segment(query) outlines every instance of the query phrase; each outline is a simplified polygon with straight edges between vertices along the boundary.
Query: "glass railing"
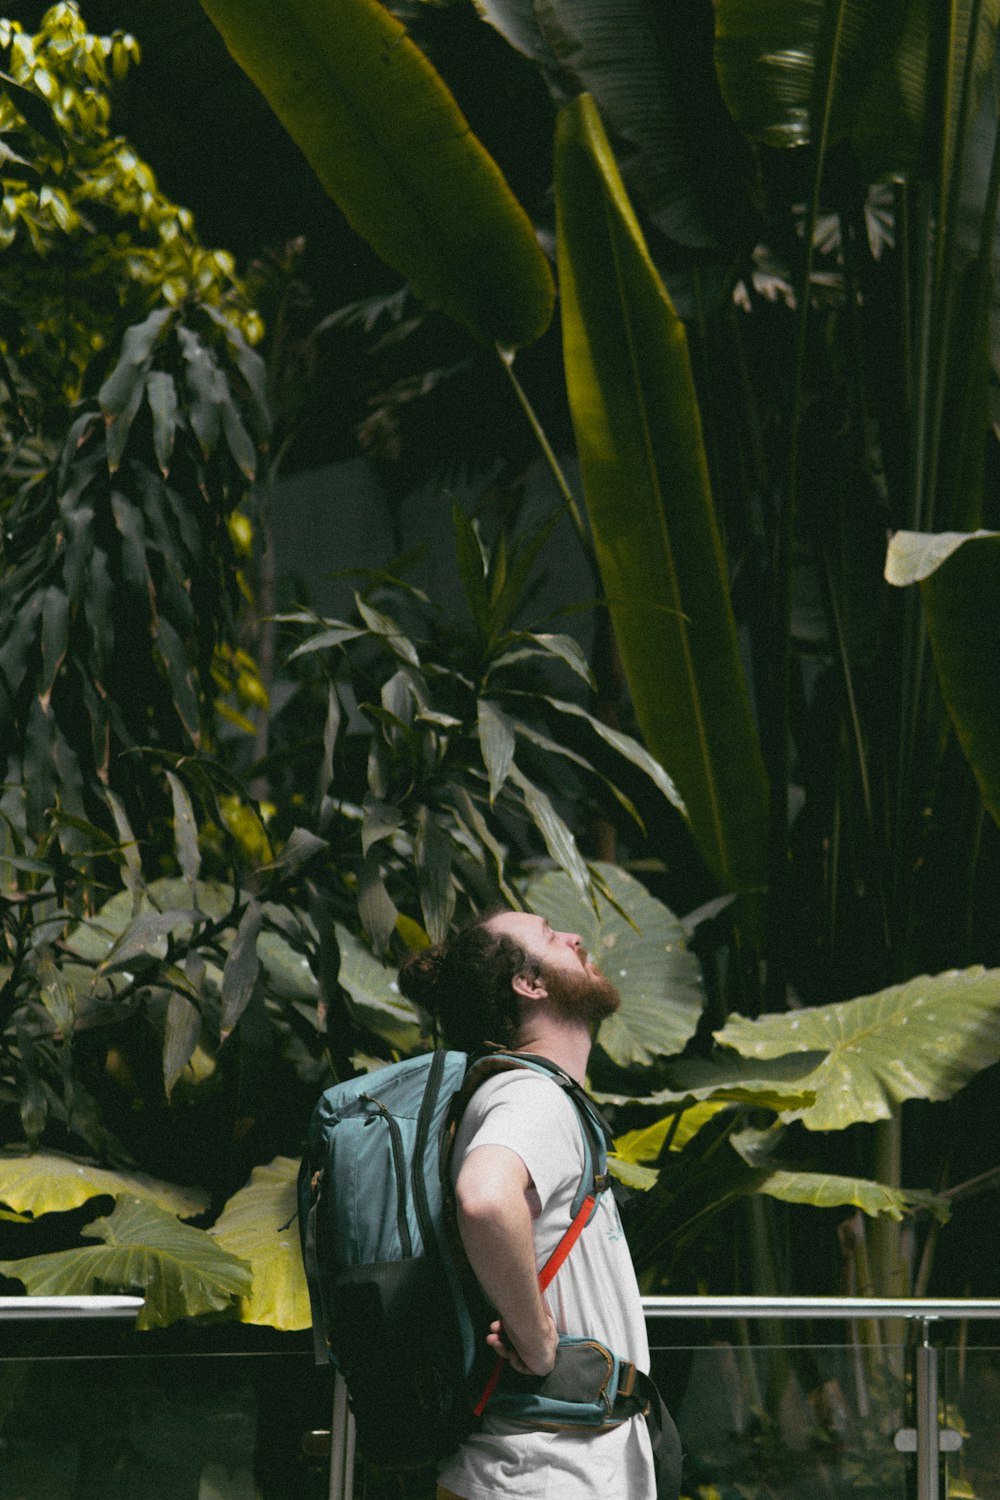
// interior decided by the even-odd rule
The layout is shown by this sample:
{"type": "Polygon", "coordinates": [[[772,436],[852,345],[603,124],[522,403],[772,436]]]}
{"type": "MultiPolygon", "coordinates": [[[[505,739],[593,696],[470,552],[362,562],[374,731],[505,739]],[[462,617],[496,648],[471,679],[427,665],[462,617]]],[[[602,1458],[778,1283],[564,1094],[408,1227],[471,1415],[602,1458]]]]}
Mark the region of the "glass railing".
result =
{"type": "MultiPolygon", "coordinates": [[[[868,1299],[645,1298],[654,1374],[677,1421],[685,1452],[683,1493],[692,1500],[987,1500],[1000,1493],[1000,1302],[884,1302],[868,1299]]],[[[0,1500],[325,1500],[430,1499],[433,1478],[412,1475],[404,1484],[356,1464],[347,1402],[327,1372],[315,1370],[308,1339],[227,1325],[187,1326],[139,1335],[132,1326],[138,1299],[0,1299],[0,1500]]]]}

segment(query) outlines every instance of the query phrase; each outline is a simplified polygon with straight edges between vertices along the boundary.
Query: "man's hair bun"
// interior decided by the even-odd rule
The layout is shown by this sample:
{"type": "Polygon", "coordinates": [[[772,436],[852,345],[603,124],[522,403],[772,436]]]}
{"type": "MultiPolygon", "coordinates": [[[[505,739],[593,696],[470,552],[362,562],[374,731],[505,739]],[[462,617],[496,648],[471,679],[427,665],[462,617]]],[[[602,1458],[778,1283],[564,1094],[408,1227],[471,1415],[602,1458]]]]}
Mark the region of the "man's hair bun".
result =
{"type": "Polygon", "coordinates": [[[411,955],[401,967],[398,977],[399,989],[406,998],[432,1012],[436,1009],[432,996],[440,981],[443,963],[447,951],[444,945],[436,944],[411,955]]]}

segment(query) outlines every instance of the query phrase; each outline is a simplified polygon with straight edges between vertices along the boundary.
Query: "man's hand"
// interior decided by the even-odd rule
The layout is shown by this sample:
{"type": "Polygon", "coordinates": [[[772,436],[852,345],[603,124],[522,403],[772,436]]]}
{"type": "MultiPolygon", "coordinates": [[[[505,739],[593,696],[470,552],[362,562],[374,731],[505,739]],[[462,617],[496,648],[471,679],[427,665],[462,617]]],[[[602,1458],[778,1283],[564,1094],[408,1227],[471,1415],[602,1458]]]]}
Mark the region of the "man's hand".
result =
{"type": "Polygon", "coordinates": [[[544,1337],[537,1347],[518,1349],[507,1339],[501,1319],[495,1320],[490,1326],[486,1342],[496,1354],[508,1361],[513,1369],[522,1375],[546,1376],[554,1367],[558,1343],[558,1335],[554,1321],[547,1308],[548,1321],[544,1331],[544,1337]]]}

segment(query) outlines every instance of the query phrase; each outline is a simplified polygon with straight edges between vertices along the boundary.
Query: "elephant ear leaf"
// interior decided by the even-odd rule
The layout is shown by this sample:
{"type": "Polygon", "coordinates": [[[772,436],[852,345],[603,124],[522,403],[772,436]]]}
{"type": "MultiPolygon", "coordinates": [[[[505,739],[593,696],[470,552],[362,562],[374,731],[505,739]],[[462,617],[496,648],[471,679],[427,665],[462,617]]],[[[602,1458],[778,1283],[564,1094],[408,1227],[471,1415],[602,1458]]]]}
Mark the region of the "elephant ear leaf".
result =
{"type": "Polygon", "coordinates": [[[511,347],[534,341],[548,326],[554,303],[554,281],[531,225],[495,163],[472,132],[449,90],[394,16],[373,0],[204,0],[203,7],[222,35],[232,55],[259,88],[349,222],[385,262],[406,276],[419,296],[442,309],[480,339],[511,347]]]}
{"type": "Polygon", "coordinates": [[[885,569],[886,581],[899,587],[918,583],[939,683],[961,747],[974,772],[985,805],[996,822],[1000,823],[1000,682],[995,665],[1000,658],[1000,612],[996,604],[1000,579],[1000,532],[928,534],[898,530],[890,540],[885,569]]]}
{"type": "Polygon", "coordinates": [[[649,1065],[658,1057],[681,1051],[697,1027],[704,1003],[699,962],[687,948],[681,922],[634,878],[615,866],[600,863],[593,867],[598,891],[596,907],[587,902],[569,876],[562,872],[548,874],[532,882],[526,890],[526,904],[560,930],[577,932],[595,963],[620,992],[622,1004],[618,1013],[603,1020],[597,1042],[617,1066],[649,1065]]]}
{"type": "Polygon", "coordinates": [[[270,1326],[283,1331],[297,1331],[311,1326],[311,1314],[297,1226],[293,1223],[297,1208],[296,1186],[299,1162],[281,1155],[268,1164],[254,1168],[249,1182],[229,1200],[210,1234],[217,1245],[250,1265],[253,1277],[252,1291],[240,1300],[239,1315],[242,1322],[270,1326]]]}
{"type": "Polygon", "coordinates": [[[816,1091],[813,1104],[783,1113],[784,1119],[799,1119],[811,1130],[838,1130],[856,1122],[889,1119],[906,1099],[948,1100],[980,1071],[1000,1059],[1000,971],[975,967],[931,977],[923,976],[862,998],[750,1020],[734,1015],[715,1035],[715,1040],[748,1058],[767,1059],[798,1052],[823,1052],[827,1054],[805,1082],[816,1091]]]}
{"type": "Polygon", "coordinates": [[[0,1156],[0,1201],[17,1212],[37,1217],[48,1213],[69,1211],[96,1197],[126,1195],[149,1201],[168,1213],[183,1218],[192,1218],[205,1212],[209,1205],[208,1195],[201,1190],[176,1186],[141,1174],[109,1170],[52,1152],[38,1152],[30,1155],[0,1156]]]}
{"type": "Polygon", "coordinates": [[[250,1295],[253,1275],[248,1264],[220,1247],[205,1232],[180,1223],[176,1217],[148,1202],[123,1195],[110,1216],[97,1219],[81,1232],[104,1243],[0,1263],[0,1273],[23,1282],[30,1295],[63,1296],[88,1295],[103,1292],[142,1292],[145,1301],[136,1321],[140,1329],[166,1326],[178,1320],[207,1313],[232,1313],[237,1300],[250,1295]]]}

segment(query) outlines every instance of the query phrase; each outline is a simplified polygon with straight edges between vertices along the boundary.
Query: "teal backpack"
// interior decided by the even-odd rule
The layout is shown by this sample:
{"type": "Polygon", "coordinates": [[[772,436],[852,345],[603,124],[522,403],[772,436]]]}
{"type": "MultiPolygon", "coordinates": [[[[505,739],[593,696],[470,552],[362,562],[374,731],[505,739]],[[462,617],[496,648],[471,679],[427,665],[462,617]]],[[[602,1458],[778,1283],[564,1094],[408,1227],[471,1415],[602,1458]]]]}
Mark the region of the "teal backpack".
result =
{"type": "Polygon", "coordinates": [[[383,1468],[419,1467],[446,1456],[458,1446],[486,1410],[532,1426],[612,1426],[645,1409],[634,1367],[591,1340],[563,1339],[556,1372],[542,1380],[519,1376],[489,1353],[484,1339],[492,1314],[464,1258],[456,1228],[449,1165],[456,1128],[474,1088],[497,1071],[523,1067],[551,1076],[574,1102],[580,1124],[585,1165],[569,1228],[539,1277],[543,1290],[562,1264],[606,1189],[607,1126],[581,1088],[547,1058],[494,1052],[471,1060],[465,1053],[437,1050],[335,1085],[323,1094],[314,1110],[299,1179],[299,1221],[318,1361],[331,1360],[346,1381],[360,1454],[383,1468]]]}

